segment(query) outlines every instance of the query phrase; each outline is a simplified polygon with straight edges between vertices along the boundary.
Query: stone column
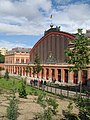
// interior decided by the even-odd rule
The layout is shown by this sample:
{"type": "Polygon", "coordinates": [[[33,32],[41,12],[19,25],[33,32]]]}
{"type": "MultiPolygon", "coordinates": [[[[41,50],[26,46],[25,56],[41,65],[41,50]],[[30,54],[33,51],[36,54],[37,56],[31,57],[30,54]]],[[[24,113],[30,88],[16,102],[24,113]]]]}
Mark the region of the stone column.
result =
{"type": "Polygon", "coordinates": [[[53,69],[49,68],[49,77],[52,81],[52,70],[53,69]]]}
{"type": "Polygon", "coordinates": [[[43,74],[43,78],[46,79],[46,68],[43,68],[44,72],[43,74]]]}
{"type": "Polygon", "coordinates": [[[26,58],[24,58],[24,63],[26,63],[26,58]]]}
{"type": "Polygon", "coordinates": [[[15,65],[14,68],[13,67],[14,70],[14,74],[15,72],[15,65]]]}
{"type": "Polygon", "coordinates": [[[61,68],[61,82],[64,82],[65,77],[65,73],[63,68],[61,68]]]}
{"type": "Polygon", "coordinates": [[[33,68],[31,66],[31,77],[33,77],[33,68]]]}
{"type": "Polygon", "coordinates": [[[42,70],[38,73],[38,77],[41,78],[42,70]]]}
{"type": "Polygon", "coordinates": [[[18,73],[18,66],[16,67],[17,71],[17,75],[18,73]]]}
{"type": "Polygon", "coordinates": [[[73,71],[67,73],[70,73],[68,75],[68,79],[69,81],[67,82],[72,83],[73,83],[73,73],[74,75],[73,71]]]}
{"type": "Polygon", "coordinates": [[[82,71],[80,69],[78,72],[78,82],[80,83],[81,82],[82,84],[82,71]]]}
{"type": "Polygon", "coordinates": [[[9,66],[9,71],[11,74],[11,66],[9,66]]]}
{"type": "Polygon", "coordinates": [[[21,63],[21,58],[20,56],[19,63],[21,63]]]}
{"type": "Polygon", "coordinates": [[[58,79],[58,70],[59,69],[55,68],[55,77],[57,81],[58,79]]]}
{"type": "Polygon", "coordinates": [[[90,68],[88,68],[87,75],[87,79],[90,79],[90,68]]]}
{"type": "Polygon", "coordinates": [[[21,67],[21,71],[22,71],[21,75],[23,76],[23,67],[21,67]]]}

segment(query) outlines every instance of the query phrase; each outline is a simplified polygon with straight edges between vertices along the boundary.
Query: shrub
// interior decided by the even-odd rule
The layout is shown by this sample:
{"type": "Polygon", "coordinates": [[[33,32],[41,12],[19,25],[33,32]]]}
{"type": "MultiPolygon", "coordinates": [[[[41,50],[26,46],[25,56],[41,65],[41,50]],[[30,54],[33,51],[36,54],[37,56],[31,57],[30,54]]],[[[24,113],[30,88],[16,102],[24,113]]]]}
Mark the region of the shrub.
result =
{"type": "Polygon", "coordinates": [[[56,112],[58,105],[59,104],[57,104],[55,99],[49,98],[47,97],[45,93],[43,93],[39,95],[37,100],[37,104],[38,102],[44,109],[44,111],[40,113],[37,113],[35,116],[36,120],[52,120],[52,117],[55,113],[56,115],[57,110],[56,112]]]}
{"type": "Polygon", "coordinates": [[[55,99],[50,98],[46,100],[48,101],[47,102],[51,109],[54,115],[55,114],[56,114],[58,106],[58,104],[55,99]]]}
{"type": "Polygon", "coordinates": [[[79,113],[78,117],[82,120],[90,120],[90,99],[88,98],[86,98],[78,97],[76,103],[76,104],[79,109],[79,113]]]}
{"type": "Polygon", "coordinates": [[[17,120],[17,109],[18,111],[17,101],[16,97],[14,95],[10,98],[10,102],[8,107],[7,108],[7,116],[8,120],[17,120]]]}
{"type": "Polygon", "coordinates": [[[38,113],[36,114],[34,119],[37,120],[52,120],[52,113],[51,108],[48,107],[48,108],[43,111],[45,112],[38,113]]]}
{"type": "Polygon", "coordinates": [[[22,78],[21,87],[20,89],[19,87],[19,97],[23,98],[27,98],[26,87],[25,83],[24,82],[22,78]]]}
{"type": "Polygon", "coordinates": [[[39,104],[44,108],[46,107],[46,101],[45,94],[41,93],[38,97],[37,102],[39,104]]]}
{"type": "Polygon", "coordinates": [[[4,76],[4,77],[7,81],[9,78],[9,73],[7,69],[4,76]]]}
{"type": "Polygon", "coordinates": [[[62,110],[63,116],[64,114],[64,119],[62,120],[80,120],[76,118],[78,117],[73,113],[72,114],[73,107],[72,103],[73,105],[72,101],[69,101],[69,103],[67,107],[67,110],[62,110]]]}

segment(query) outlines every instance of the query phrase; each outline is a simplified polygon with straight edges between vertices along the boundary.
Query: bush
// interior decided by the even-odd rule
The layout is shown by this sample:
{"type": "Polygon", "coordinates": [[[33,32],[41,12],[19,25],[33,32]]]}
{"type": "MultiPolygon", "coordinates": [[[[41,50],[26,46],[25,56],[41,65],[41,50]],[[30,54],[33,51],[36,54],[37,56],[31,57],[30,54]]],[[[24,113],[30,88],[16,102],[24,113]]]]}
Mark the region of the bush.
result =
{"type": "Polygon", "coordinates": [[[22,78],[21,88],[19,90],[19,97],[23,98],[27,98],[26,87],[25,83],[24,82],[22,78]]]}
{"type": "Polygon", "coordinates": [[[41,93],[38,97],[37,102],[39,104],[44,108],[46,107],[46,101],[45,94],[41,93]]]}
{"type": "Polygon", "coordinates": [[[36,114],[34,119],[37,120],[52,120],[52,113],[51,108],[48,107],[48,108],[43,111],[45,112],[38,113],[36,114]]]}
{"type": "Polygon", "coordinates": [[[78,117],[82,120],[90,120],[90,99],[88,98],[86,98],[78,97],[76,103],[76,104],[79,109],[79,113],[78,117]]]}
{"type": "Polygon", "coordinates": [[[44,112],[38,113],[35,115],[35,119],[38,120],[52,120],[52,117],[55,113],[56,115],[57,110],[56,112],[58,105],[59,104],[57,104],[55,99],[49,98],[46,96],[47,95],[43,93],[39,95],[37,100],[37,104],[38,103],[44,108],[44,112]]]}
{"type": "Polygon", "coordinates": [[[67,107],[67,110],[62,110],[63,116],[64,114],[64,119],[62,120],[80,120],[76,118],[78,117],[76,115],[72,113],[73,106],[72,103],[73,105],[72,101],[69,101],[69,103],[67,107]]]}
{"type": "Polygon", "coordinates": [[[51,109],[54,115],[55,114],[56,114],[58,106],[58,104],[55,99],[50,98],[46,100],[48,101],[47,102],[51,109]]]}
{"type": "Polygon", "coordinates": [[[18,108],[17,104],[17,100],[15,96],[13,96],[10,98],[10,102],[8,107],[7,108],[7,116],[8,120],[17,120],[17,112],[18,108]]]}
{"type": "Polygon", "coordinates": [[[4,76],[4,77],[7,81],[9,78],[9,73],[7,69],[4,76]]]}

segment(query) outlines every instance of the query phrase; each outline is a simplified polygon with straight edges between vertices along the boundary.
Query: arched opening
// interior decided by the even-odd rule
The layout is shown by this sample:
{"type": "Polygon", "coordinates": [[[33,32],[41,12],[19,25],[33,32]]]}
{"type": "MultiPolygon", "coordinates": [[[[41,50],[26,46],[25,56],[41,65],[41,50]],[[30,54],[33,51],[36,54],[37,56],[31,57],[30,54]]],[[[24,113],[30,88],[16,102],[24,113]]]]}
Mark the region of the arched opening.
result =
{"type": "Polygon", "coordinates": [[[58,69],[58,81],[61,82],[61,69],[58,69]]]}
{"type": "Polygon", "coordinates": [[[67,84],[68,82],[68,70],[64,70],[65,74],[65,80],[64,80],[67,84]]]}
{"type": "Polygon", "coordinates": [[[73,79],[73,83],[76,84],[78,84],[78,71],[74,71],[73,79]]]}
{"type": "Polygon", "coordinates": [[[83,85],[87,85],[87,70],[83,70],[82,73],[82,83],[83,85]]]}

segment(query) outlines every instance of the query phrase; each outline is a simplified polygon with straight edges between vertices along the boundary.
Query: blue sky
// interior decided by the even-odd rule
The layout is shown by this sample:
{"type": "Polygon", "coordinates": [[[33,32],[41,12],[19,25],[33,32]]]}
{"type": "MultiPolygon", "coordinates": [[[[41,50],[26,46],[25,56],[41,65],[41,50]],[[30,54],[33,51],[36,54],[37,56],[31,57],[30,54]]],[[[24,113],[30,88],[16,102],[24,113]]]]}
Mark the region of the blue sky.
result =
{"type": "Polygon", "coordinates": [[[11,49],[15,47],[33,47],[36,42],[43,36],[45,30],[49,29],[49,28],[51,21],[50,16],[52,13],[52,22],[54,25],[55,26],[61,26],[61,30],[67,32],[72,33],[76,33],[78,28],[82,28],[84,33],[87,30],[85,29],[90,29],[90,0],[0,0],[0,48],[3,47],[9,49],[11,49]]]}

